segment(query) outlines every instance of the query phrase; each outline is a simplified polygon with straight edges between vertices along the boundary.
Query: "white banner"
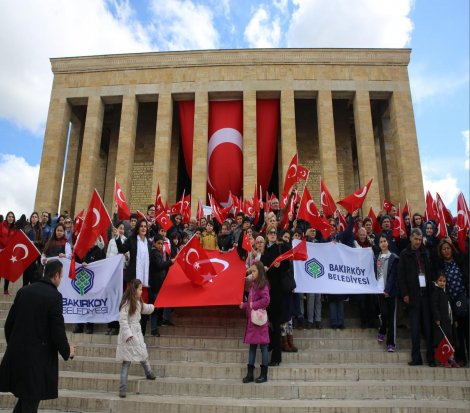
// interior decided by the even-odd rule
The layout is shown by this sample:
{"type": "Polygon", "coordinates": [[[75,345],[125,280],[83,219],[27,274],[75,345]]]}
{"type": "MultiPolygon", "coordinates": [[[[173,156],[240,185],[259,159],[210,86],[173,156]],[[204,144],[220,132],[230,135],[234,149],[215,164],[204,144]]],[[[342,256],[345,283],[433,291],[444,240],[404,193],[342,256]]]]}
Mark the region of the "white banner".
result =
{"type": "Polygon", "coordinates": [[[99,323],[106,323],[119,320],[119,306],[123,292],[123,267],[124,259],[122,253],[113,257],[91,263],[84,267],[76,262],[76,278],[73,280],[69,278],[70,260],[64,258],[59,260],[63,263],[63,277],[58,289],[63,298],[63,314],[65,323],[84,323],[88,322],[99,323]]]}
{"type": "MultiPolygon", "coordinates": [[[[295,279],[297,287],[295,291],[305,293],[346,294],[377,294],[383,292],[377,283],[374,271],[373,253],[371,248],[352,248],[339,243],[313,243],[307,242],[308,259],[304,261],[293,261],[295,279]]],[[[293,240],[293,247],[301,241],[293,240]]]]}

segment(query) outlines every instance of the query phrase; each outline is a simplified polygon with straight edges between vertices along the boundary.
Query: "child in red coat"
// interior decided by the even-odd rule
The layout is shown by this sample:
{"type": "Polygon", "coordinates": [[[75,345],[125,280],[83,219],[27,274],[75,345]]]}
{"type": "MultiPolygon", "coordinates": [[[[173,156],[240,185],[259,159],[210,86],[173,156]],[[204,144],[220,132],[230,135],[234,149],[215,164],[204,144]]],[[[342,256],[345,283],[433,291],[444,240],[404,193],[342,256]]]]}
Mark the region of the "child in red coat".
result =
{"type": "Polygon", "coordinates": [[[260,345],[262,356],[261,372],[260,376],[256,379],[256,383],[262,383],[267,381],[268,363],[268,354],[269,334],[267,322],[260,326],[253,323],[251,319],[251,310],[266,309],[270,301],[268,280],[267,279],[264,266],[261,262],[255,262],[251,267],[251,286],[247,301],[240,304],[240,308],[246,311],[247,319],[247,324],[243,343],[250,344],[249,350],[248,371],[246,377],[243,378],[243,383],[254,382],[254,368],[256,357],[257,346],[260,345]]]}

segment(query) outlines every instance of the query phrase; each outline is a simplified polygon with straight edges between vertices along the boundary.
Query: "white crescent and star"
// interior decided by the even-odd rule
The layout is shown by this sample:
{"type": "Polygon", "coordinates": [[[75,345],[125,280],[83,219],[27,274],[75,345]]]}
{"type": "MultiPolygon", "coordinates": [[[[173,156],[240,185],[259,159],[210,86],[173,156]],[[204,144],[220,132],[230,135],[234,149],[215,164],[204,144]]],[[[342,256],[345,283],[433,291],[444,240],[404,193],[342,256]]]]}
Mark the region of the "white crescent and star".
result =
{"type": "Polygon", "coordinates": [[[448,344],[444,344],[442,347],[442,354],[446,354],[446,353],[450,352],[450,346],[448,344]]]}
{"type": "Polygon", "coordinates": [[[92,227],[96,227],[99,224],[100,220],[101,216],[100,218],[100,213],[97,208],[93,208],[93,213],[94,213],[96,218],[95,222],[92,227]]]}
{"type": "Polygon", "coordinates": [[[196,249],[194,248],[190,248],[186,254],[185,256],[185,260],[189,265],[193,265],[199,258],[199,255],[196,249]],[[189,258],[190,258],[191,254],[195,254],[197,258],[193,261],[191,262],[189,258]]]}
{"type": "Polygon", "coordinates": [[[367,186],[365,186],[364,188],[363,186],[362,192],[359,194],[354,193],[353,195],[358,198],[363,198],[365,195],[367,191],[367,186]]]}
{"type": "Polygon", "coordinates": [[[316,214],[312,212],[310,208],[313,203],[314,203],[313,200],[309,200],[306,204],[306,208],[308,213],[313,216],[316,216],[316,214]]]}
{"type": "MultiPolygon", "coordinates": [[[[14,251],[16,248],[20,248],[23,249],[24,253],[24,257],[18,260],[23,260],[27,258],[29,254],[28,248],[27,248],[25,244],[20,243],[15,245],[12,250],[14,251]]],[[[16,258],[15,256],[15,260],[16,262],[16,258]]]]}
{"type": "Polygon", "coordinates": [[[323,190],[321,193],[321,205],[326,206],[328,205],[324,202],[324,197],[326,194],[323,190]]]}
{"type": "Polygon", "coordinates": [[[289,167],[287,178],[292,178],[296,176],[297,174],[297,165],[295,164],[293,164],[289,167]],[[292,176],[289,172],[293,167],[294,174],[293,172],[292,176]]]}
{"type": "MultiPolygon", "coordinates": [[[[208,143],[207,156],[207,164],[209,169],[209,167],[212,153],[219,145],[224,144],[232,144],[238,147],[242,153],[243,148],[242,137],[241,133],[237,130],[233,128],[221,128],[214,132],[210,138],[208,143]]],[[[210,175],[208,173],[208,183],[211,188],[215,189],[212,184],[210,179],[210,175]]]]}
{"type": "Polygon", "coordinates": [[[119,188],[117,191],[117,195],[118,199],[122,202],[126,202],[125,201],[122,196],[122,190],[119,188]]]}

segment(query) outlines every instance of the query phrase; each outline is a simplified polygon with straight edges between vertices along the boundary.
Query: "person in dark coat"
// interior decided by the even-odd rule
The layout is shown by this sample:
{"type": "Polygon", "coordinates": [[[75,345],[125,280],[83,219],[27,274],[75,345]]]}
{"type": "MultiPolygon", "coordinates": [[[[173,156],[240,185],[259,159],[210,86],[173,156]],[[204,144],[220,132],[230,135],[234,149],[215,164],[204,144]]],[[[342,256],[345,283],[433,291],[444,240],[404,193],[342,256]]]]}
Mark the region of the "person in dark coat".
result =
{"type": "Polygon", "coordinates": [[[0,392],[12,392],[19,400],[12,412],[37,412],[40,400],[54,399],[58,397],[58,351],[65,361],[74,357],[75,349],[67,340],[62,312],[62,296],[57,290],[62,278],[62,263],[56,259],[46,263],[44,277],[40,280],[19,290],[7,317],[4,328],[7,344],[7,348],[0,367],[0,392]]]}
{"type": "MultiPolygon", "coordinates": [[[[270,303],[267,309],[269,318],[272,328],[270,341],[272,350],[271,359],[269,366],[277,366],[282,362],[281,347],[281,326],[283,299],[283,293],[281,284],[281,280],[284,275],[289,269],[289,265],[288,261],[283,261],[272,266],[267,272],[270,289],[270,303]]],[[[261,256],[261,261],[265,267],[269,267],[276,258],[288,250],[283,244],[278,244],[277,239],[277,227],[269,225],[267,229],[266,234],[266,244],[264,252],[261,256]]]]}
{"type": "Polygon", "coordinates": [[[411,333],[412,347],[411,355],[412,359],[408,364],[411,366],[422,365],[421,351],[420,348],[421,337],[420,333],[422,328],[426,340],[427,352],[427,362],[430,367],[435,367],[431,325],[430,296],[432,275],[429,255],[422,245],[423,236],[421,230],[417,228],[413,228],[411,232],[410,243],[407,248],[400,253],[399,267],[398,271],[399,277],[399,288],[404,302],[408,307],[411,333]]]}

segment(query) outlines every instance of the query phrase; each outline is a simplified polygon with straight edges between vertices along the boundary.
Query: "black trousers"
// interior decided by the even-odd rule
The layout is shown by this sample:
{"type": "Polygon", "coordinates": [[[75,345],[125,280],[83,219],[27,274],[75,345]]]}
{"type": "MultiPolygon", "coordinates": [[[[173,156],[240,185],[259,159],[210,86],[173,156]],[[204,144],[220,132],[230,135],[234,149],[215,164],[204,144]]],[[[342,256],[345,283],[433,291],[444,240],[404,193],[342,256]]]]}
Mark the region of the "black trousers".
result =
{"type": "Polygon", "coordinates": [[[409,316],[411,333],[412,347],[411,356],[413,362],[422,362],[420,345],[421,337],[421,331],[422,329],[426,342],[426,346],[427,350],[426,355],[428,363],[434,361],[434,352],[432,336],[431,317],[431,311],[429,303],[429,299],[427,295],[420,295],[412,298],[409,308],[409,316]]]}
{"type": "Polygon", "coordinates": [[[37,413],[40,401],[41,400],[20,399],[18,399],[18,401],[14,408],[13,413],[37,413]]]}

